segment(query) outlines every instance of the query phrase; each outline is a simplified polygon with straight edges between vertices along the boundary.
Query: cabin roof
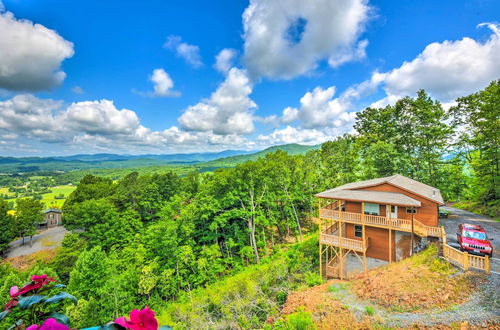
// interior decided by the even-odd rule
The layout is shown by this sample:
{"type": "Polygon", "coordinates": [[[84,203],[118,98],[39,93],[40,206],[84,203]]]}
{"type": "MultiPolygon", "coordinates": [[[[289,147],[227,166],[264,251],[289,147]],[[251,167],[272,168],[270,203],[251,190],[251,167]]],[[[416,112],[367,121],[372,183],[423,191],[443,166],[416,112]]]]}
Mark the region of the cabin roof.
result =
{"type": "Polygon", "coordinates": [[[50,208],[48,209],[43,211],[43,213],[48,213],[52,212],[57,213],[61,213],[63,212],[59,209],[54,208],[50,208]]]}
{"type": "Polygon", "coordinates": [[[356,190],[352,190],[336,189],[336,188],[314,195],[317,197],[360,202],[368,202],[372,203],[396,205],[408,207],[421,207],[421,202],[401,193],[376,191],[356,190]]]}
{"type": "MultiPolygon", "coordinates": [[[[361,181],[350,183],[328,190],[329,192],[337,190],[352,190],[375,186],[382,184],[387,183],[428,199],[437,203],[443,206],[444,202],[440,190],[438,189],[402,175],[397,174],[392,176],[361,181]]],[[[322,197],[317,195],[324,194],[322,193],[315,195],[318,197],[322,197]]],[[[327,198],[335,198],[333,197],[324,197],[327,198]]]]}

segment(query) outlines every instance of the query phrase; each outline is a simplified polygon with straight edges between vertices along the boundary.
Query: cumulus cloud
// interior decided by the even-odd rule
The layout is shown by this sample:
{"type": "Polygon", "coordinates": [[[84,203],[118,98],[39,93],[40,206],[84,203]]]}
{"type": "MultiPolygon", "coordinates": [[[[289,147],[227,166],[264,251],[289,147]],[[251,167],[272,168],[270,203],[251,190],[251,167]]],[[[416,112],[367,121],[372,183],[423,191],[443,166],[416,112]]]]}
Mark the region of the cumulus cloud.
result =
{"type": "Polygon", "coordinates": [[[12,13],[0,11],[0,88],[17,91],[27,90],[36,91],[48,89],[60,85],[64,80],[66,76],[65,72],[60,69],[62,61],[74,55],[73,44],[60,36],[57,32],[39,24],[35,24],[30,21],[16,19],[12,13]]]}
{"type": "Polygon", "coordinates": [[[62,102],[49,99],[40,99],[30,94],[22,94],[5,101],[0,101],[0,151],[20,152],[8,147],[13,144],[17,146],[22,144],[23,139],[29,139],[30,143],[47,143],[55,145],[61,150],[86,151],[120,151],[130,153],[144,153],[145,151],[168,152],[211,150],[217,150],[250,145],[245,137],[235,133],[229,134],[217,134],[211,131],[186,131],[175,126],[162,130],[155,131],[141,125],[139,117],[133,110],[117,108],[113,101],[107,100],[77,102],[66,105],[62,102]]]}
{"type": "Polygon", "coordinates": [[[478,27],[486,26],[493,32],[486,41],[482,42],[466,37],[460,40],[430,43],[413,61],[405,62],[399,67],[385,73],[377,73],[388,96],[385,100],[381,100],[379,104],[387,104],[397,98],[415,94],[417,90],[424,89],[442,102],[450,101],[457,97],[467,95],[483,88],[490,82],[500,77],[500,62],[497,57],[500,52],[500,29],[497,24],[489,23],[482,23],[478,27]]]}
{"type": "Polygon", "coordinates": [[[336,138],[336,137],[345,133],[352,133],[353,129],[352,126],[346,126],[331,128],[310,129],[299,127],[293,127],[289,125],[280,129],[276,129],[271,133],[267,135],[262,134],[257,137],[256,141],[259,145],[264,146],[295,143],[310,145],[317,145],[336,138]]]}
{"type": "Polygon", "coordinates": [[[57,121],[56,112],[60,107],[62,102],[49,99],[39,99],[32,95],[28,94],[17,95],[8,100],[0,102],[0,129],[7,134],[17,134],[47,142],[60,141],[60,133],[62,129],[57,121]]]}
{"type": "Polygon", "coordinates": [[[229,71],[225,80],[210,97],[210,98],[202,101],[195,105],[188,107],[179,119],[180,124],[185,130],[192,131],[208,131],[219,135],[238,134],[248,134],[254,132],[253,113],[257,106],[249,97],[252,91],[252,87],[245,71],[237,68],[232,68],[229,71]]]}
{"type": "Polygon", "coordinates": [[[134,89],[133,91],[143,96],[158,97],[176,97],[180,96],[179,91],[173,91],[174,83],[169,74],[165,70],[161,68],[156,68],[158,69],[154,69],[149,79],[153,84],[154,92],[136,92],[134,89]]]}
{"type": "Polygon", "coordinates": [[[364,57],[367,40],[358,43],[358,39],[368,18],[370,10],[366,0],[278,0],[274,1],[258,0],[252,0],[243,15],[244,39],[244,61],[252,77],[263,77],[283,79],[289,79],[306,73],[316,67],[319,61],[326,60],[334,67],[351,60],[364,57]]]}
{"type": "Polygon", "coordinates": [[[59,117],[61,123],[67,128],[77,132],[83,132],[92,135],[128,135],[135,131],[139,126],[139,119],[134,111],[126,109],[118,110],[112,101],[108,100],[101,100],[99,101],[87,101],[72,103],[59,117]]]}
{"type": "Polygon", "coordinates": [[[236,50],[232,49],[225,48],[220,51],[216,56],[216,61],[214,65],[214,68],[218,71],[224,74],[226,74],[233,65],[234,58],[236,57],[236,50]]]}
{"type": "Polygon", "coordinates": [[[347,112],[353,108],[352,101],[354,95],[358,97],[358,94],[354,94],[353,90],[349,89],[337,98],[334,98],[336,88],[332,86],[326,89],[317,86],[312,92],[307,92],[300,100],[300,109],[288,107],[283,110],[283,114],[280,121],[285,124],[292,123],[298,119],[305,128],[340,127],[351,124],[355,116],[355,112],[347,112]]]}
{"type": "Polygon", "coordinates": [[[189,64],[196,69],[204,65],[201,59],[199,47],[198,46],[189,44],[185,42],[182,42],[182,38],[179,36],[172,35],[167,38],[167,41],[163,44],[164,48],[169,49],[175,51],[177,55],[185,60],[189,64]]]}

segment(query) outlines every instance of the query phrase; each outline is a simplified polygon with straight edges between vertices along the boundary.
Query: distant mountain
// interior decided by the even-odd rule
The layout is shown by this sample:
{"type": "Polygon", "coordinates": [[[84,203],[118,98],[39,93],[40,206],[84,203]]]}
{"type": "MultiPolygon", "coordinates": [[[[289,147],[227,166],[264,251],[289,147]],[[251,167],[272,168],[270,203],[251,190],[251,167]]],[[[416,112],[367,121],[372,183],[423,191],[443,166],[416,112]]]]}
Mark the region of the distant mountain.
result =
{"type": "Polygon", "coordinates": [[[256,152],[237,150],[228,150],[220,152],[193,153],[177,154],[167,154],[123,155],[103,153],[99,154],[80,154],[68,156],[46,157],[0,157],[0,173],[10,174],[17,173],[29,173],[43,171],[64,171],[119,168],[139,168],[151,166],[163,166],[167,165],[178,166],[193,166],[202,171],[209,171],[219,167],[230,167],[243,162],[251,160],[255,160],[277,150],[282,150],[292,154],[305,154],[308,150],[318,149],[321,145],[313,146],[308,146],[296,144],[286,144],[288,145],[275,146],[256,152]]]}
{"type": "Polygon", "coordinates": [[[247,154],[252,152],[239,150],[227,150],[219,152],[191,153],[163,154],[153,154],[131,155],[123,155],[102,153],[100,154],[80,154],[69,156],[51,157],[54,159],[68,161],[96,162],[111,161],[123,161],[135,159],[141,159],[160,160],[162,161],[179,163],[184,162],[188,163],[195,162],[200,162],[213,160],[224,157],[247,154]]]}
{"type": "Polygon", "coordinates": [[[228,157],[222,158],[204,163],[202,164],[206,166],[211,168],[224,167],[230,167],[247,161],[251,161],[256,160],[259,158],[265,157],[266,154],[276,152],[274,151],[280,150],[284,151],[291,155],[304,154],[311,150],[316,150],[321,148],[321,145],[314,145],[312,146],[296,144],[284,144],[286,145],[273,146],[265,149],[261,151],[249,154],[243,155],[239,155],[228,157]]]}

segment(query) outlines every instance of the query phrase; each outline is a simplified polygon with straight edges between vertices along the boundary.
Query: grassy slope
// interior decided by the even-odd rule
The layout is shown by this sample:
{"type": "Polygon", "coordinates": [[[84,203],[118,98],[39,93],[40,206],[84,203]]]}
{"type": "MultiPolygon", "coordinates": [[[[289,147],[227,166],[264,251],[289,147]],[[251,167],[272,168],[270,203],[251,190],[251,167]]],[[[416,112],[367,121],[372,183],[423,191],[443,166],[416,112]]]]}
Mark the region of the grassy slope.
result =
{"type": "Polygon", "coordinates": [[[199,166],[204,167],[211,167],[215,168],[220,167],[231,167],[244,162],[256,160],[263,157],[267,154],[280,150],[284,151],[292,155],[304,154],[311,150],[319,149],[321,145],[308,146],[296,144],[289,144],[285,145],[277,146],[270,147],[264,150],[252,154],[235,156],[223,158],[212,161],[199,164],[199,166]]]}
{"type": "Polygon", "coordinates": [[[69,194],[76,189],[76,186],[72,185],[67,185],[63,186],[52,187],[49,189],[53,192],[50,193],[44,194],[42,196],[42,202],[46,204],[44,205],[48,208],[52,207],[57,208],[61,208],[69,194]],[[57,199],[54,197],[60,194],[64,194],[64,199],[57,199]]]}

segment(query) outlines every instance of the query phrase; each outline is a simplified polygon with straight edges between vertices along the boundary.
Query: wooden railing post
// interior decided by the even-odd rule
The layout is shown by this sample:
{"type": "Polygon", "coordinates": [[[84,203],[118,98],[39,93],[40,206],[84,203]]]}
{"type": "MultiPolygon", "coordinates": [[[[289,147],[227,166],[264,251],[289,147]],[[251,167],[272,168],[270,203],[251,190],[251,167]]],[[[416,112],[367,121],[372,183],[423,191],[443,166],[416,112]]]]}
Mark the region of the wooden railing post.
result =
{"type": "Polygon", "coordinates": [[[485,257],[485,273],[489,275],[490,273],[490,258],[486,256],[485,257]]]}
{"type": "Polygon", "coordinates": [[[464,270],[468,270],[468,254],[467,252],[463,252],[463,262],[464,270]]]}

